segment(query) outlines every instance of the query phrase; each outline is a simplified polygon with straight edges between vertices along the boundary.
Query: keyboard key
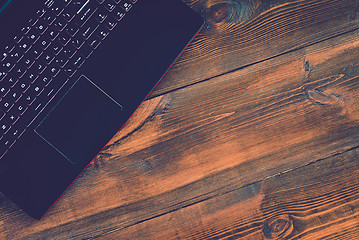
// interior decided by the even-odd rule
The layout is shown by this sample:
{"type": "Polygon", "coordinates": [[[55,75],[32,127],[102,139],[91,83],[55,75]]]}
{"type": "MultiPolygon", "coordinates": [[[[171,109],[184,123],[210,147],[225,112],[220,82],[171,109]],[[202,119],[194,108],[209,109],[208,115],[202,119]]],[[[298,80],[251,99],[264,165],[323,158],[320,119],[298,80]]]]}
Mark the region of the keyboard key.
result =
{"type": "Polygon", "coordinates": [[[75,66],[69,61],[63,69],[67,76],[72,77],[77,70],[75,66]]]}
{"type": "Polygon", "coordinates": [[[51,64],[53,65],[49,66],[48,70],[52,77],[54,77],[58,74],[61,69],[59,68],[61,67],[55,64],[51,64]]]}
{"type": "Polygon", "coordinates": [[[106,27],[110,30],[112,30],[117,24],[117,19],[111,16],[110,16],[104,21],[105,27],[106,27]]]}
{"type": "Polygon", "coordinates": [[[17,89],[17,85],[15,88],[11,89],[9,93],[8,94],[8,95],[10,99],[10,101],[15,102],[17,102],[22,95],[21,89],[17,89]]]}
{"type": "Polygon", "coordinates": [[[93,2],[89,2],[84,6],[79,14],[75,17],[74,22],[80,27],[82,27],[93,14],[97,9],[97,5],[93,2]]]}
{"type": "Polygon", "coordinates": [[[25,63],[22,62],[18,64],[17,65],[14,69],[14,74],[15,72],[16,77],[20,78],[26,73],[27,69],[25,63]]]}
{"type": "Polygon", "coordinates": [[[11,102],[11,98],[8,94],[1,102],[1,109],[6,112],[8,112],[13,106],[14,105],[12,101],[11,102]]]}
{"type": "Polygon", "coordinates": [[[102,7],[100,8],[99,8],[97,12],[95,14],[95,18],[96,18],[98,22],[102,23],[107,17],[108,16],[108,12],[102,7]]]}
{"type": "Polygon", "coordinates": [[[13,72],[11,72],[11,74],[10,72],[4,80],[2,84],[3,84],[10,87],[14,87],[17,82],[18,82],[18,78],[16,77],[15,76],[13,72]]]}
{"type": "Polygon", "coordinates": [[[64,8],[64,3],[60,1],[55,1],[53,5],[51,7],[51,11],[57,16],[59,16],[63,10],[64,8]]]}
{"type": "Polygon", "coordinates": [[[96,31],[96,35],[102,40],[104,40],[110,32],[111,31],[107,28],[103,26],[100,26],[96,31]]]}
{"type": "Polygon", "coordinates": [[[29,83],[24,81],[25,82],[19,82],[15,87],[19,86],[18,87],[19,91],[22,91],[20,92],[25,93],[28,89],[30,86],[30,84],[29,83]]]}
{"type": "Polygon", "coordinates": [[[26,26],[22,28],[21,29],[22,34],[26,35],[31,29],[31,26],[29,25],[27,26],[26,26]]]}
{"type": "Polygon", "coordinates": [[[121,0],[120,5],[127,13],[131,8],[132,6],[132,3],[128,0],[124,0],[126,1],[122,1],[121,0]]]}
{"type": "Polygon", "coordinates": [[[12,137],[7,135],[2,139],[0,141],[1,148],[3,148],[3,147],[8,149],[15,143],[16,139],[10,138],[12,137]]]}
{"type": "Polygon", "coordinates": [[[88,42],[88,44],[91,48],[96,49],[97,49],[97,48],[101,42],[101,41],[97,35],[95,34],[91,36],[88,42]]]}
{"type": "Polygon", "coordinates": [[[26,57],[21,61],[23,61],[26,68],[29,69],[32,65],[34,62],[35,61],[31,58],[26,57]]]}
{"type": "Polygon", "coordinates": [[[21,40],[18,46],[18,49],[20,53],[21,54],[25,53],[30,49],[31,45],[31,43],[29,39],[27,38],[23,38],[22,41],[21,40]]]}
{"type": "Polygon", "coordinates": [[[11,126],[9,123],[7,123],[3,118],[0,123],[0,135],[4,135],[5,134],[10,130],[11,126]]]}
{"type": "Polygon", "coordinates": [[[44,61],[37,61],[39,62],[35,62],[34,67],[34,69],[38,72],[36,73],[40,74],[46,69],[47,65],[44,61]]]}
{"type": "Polygon", "coordinates": [[[13,108],[6,116],[6,117],[7,118],[3,119],[11,125],[14,125],[17,121],[19,119],[19,115],[15,114],[15,112],[13,108]]]}
{"type": "Polygon", "coordinates": [[[18,43],[22,40],[24,36],[20,33],[18,34],[13,37],[13,41],[16,43],[18,43]]]}
{"type": "Polygon", "coordinates": [[[46,9],[44,8],[42,8],[38,10],[37,9],[36,13],[38,17],[42,17],[46,12],[46,9]]]}
{"type": "Polygon", "coordinates": [[[34,82],[36,82],[34,81],[38,78],[38,74],[32,69],[28,71],[27,71],[23,77],[23,80],[29,82],[30,84],[34,82]]]}
{"type": "Polygon", "coordinates": [[[28,20],[28,24],[31,26],[34,26],[37,22],[39,19],[37,18],[31,18],[28,20]]]}
{"type": "Polygon", "coordinates": [[[84,40],[80,34],[77,34],[71,41],[72,45],[77,49],[78,49],[84,44],[84,40]]]}
{"type": "Polygon", "coordinates": [[[25,101],[28,106],[32,104],[35,100],[35,96],[33,96],[27,93],[28,94],[24,95],[24,97],[25,101]]]}
{"type": "Polygon", "coordinates": [[[47,54],[42,55],[42,58],[47,65],[49,65],[54,59],[55,58],[54,55],[50,54],[49,54],[45,53],[47,54]]]}
{"type": "Polygon", "coordinates": [[[49,38],[52,41],[58,36],[59,32],[54,26],[49,26],[49,28],[45,33],[45,37],[46,35],[48,39],[49,38]]]}
{"type": "Polygon", "coordinates": [[[70,22],[75,16],[76,12],[72,13],[67,10],[64,10],[62,14],[63,19],[68,22],[70,22]]]}
{"type": "Polygon", "coordinates": [[[22,58],[23,54],[22,51],[24,50],[21,50],[19,46],[16,46],[10,53],[9,57],[11,58],[11,61],[16,62],[17,62],[22,58]]]}
{"type": "Polygon", "coordinates": [[[93,18],[89,20],[80,31],[81,32],[79,32],[84,39],[88,39],[92,34],[98,27],[99,25],[97,21],[93,18]]]}
{"type": "Polygon", "coordinates": [[[72,57],[76,52],[77,51],[75,47],[71,44],[70,44],[66,46],[63,51],[68,58],[72,58],[72,57]]]}
{"type": "Polygon", "coordinates": [[[43,34],[47,28],[47,24],[42,20],[40,19],[35,25],[35,29],[41,34],[43,34]]]}
{"type": "Polygon", "coordinates": [[[73,37],[78,31],[79,30],[78,26],[77,26],[72,22],[68,24],[65,30],[66,30],[67,33],[73,37]]]}
{"type": "Polygon", "coordinates": [[[43,51],[42,50],[40,46],[40,43],[38,43],[30,49],[28,53],[28,56],[33,59],[34,59],[34,60],[39,58],[41,55],[43,51]]]}
{"type": "Polygon", "coordinates": [[[55,57],[50,50],[47,50],[41,57],[41,62],[42,60],[45,64],[49,65],[52,62],[55,57]]]}
{"type": "Polygon", "coordinates": [[[29,93],[33,93],[36,95],[34,96],[39,96],[44,89],[40,84],[34,84],[36,85],[32,85],[29,91],[31,92],[29,93]]]}
{"type": "Polygon", "coordinates": [[[49,25],[50,25],[55,21],[56,17],[53,13],[48,11],[48,12],[45,13],[42,19],[43,19],[46,24],[49,25]]]}
{"type": "Polygon", "coordinates": [[[70,41],[71,37],[69,34],[64,31],[63,31],[58,38],[58,40],[63,46],[68,45],[66,44],[70,41]]]}
{"type": "Polygon", "coordinates": [[[68,57],[64,54],[66,53],[61,52],[56,58],[55,61],[57,65],[61,68],[63,68],[68,61],[68,57]]]}
{"type": "Polygon", "coordinates": [[[10,137],[10,138],[15,139],[19,138],[25,130],[26,129],[22,126],[14,126],[11,130],[7,135],[11,136],[10,137]]]}
{"type": "Polygon", "coordinates": [[[111,12],[112,11],[116,8],[116,3],[112,0],[105,0],[105,1],[104,5],[107,10],[111,12]]]}
{"type": "Polygon", "coordinates": [[[50,46],[49,50],[51,50],[53,54],[58,55],[61,51],[63,48],[63,47],[60,43],[59,41],[55,40],[50,46]]]}
{"type": "Polygon", "coordinates": [[[0,96],[3,97],[10,91],[10,87],[6,86],[1,86],[0,89],[0,96]]]}
{"type": "Polygon", "coordinates": [[[17,114],[19,116],[23,114],[28,108],[28,105],[23,102],[24,101],[20,101],[14,106],[15,114],[17,114]]]}
{"type": "Polygon", "coordinates": [[[10,72],[15,65],[15,64],[9,57],[9,61],[4,61],[4,63],[2,65],[2,70],[3,68],[5,72],[10,72]]]}
{"type": "Polygon", "coordinates": [[[61,17],[58,18],[54,21],[53,26],[60,31],[61,31],[65,28],[67,24],[66,19],[65,19],[61,17]]]}
{"type": "Polygon", "coordinates": [[[8,53],[9,53],[15,48],[15,44],[14,43],[10,43],[12,44],[9,44],[4,47],[4,51],[8,53]]]}
{"type": "Polygon", "coordinates": [[[34,27],[33,30],[32,28],[27,36],[28,38],[31,42],[33,44],[39,39],[40,35],[34,27]]]}
{"type": "Polygon", "coordinates": [[[72,64],[77,68],[81,67],[81,66],[84,62],[85,61],[85,57],[81,54],[78,51],[73,58],[71,60],[72,64]]]}
{"type": "Polygon", "coordinates": [[[125,16],[126,12],[122,7],[119,6],[115,9],[114,14],[115,18],[119,21],[125,16]]]}
{"type": "Polygon", "coordinates": [[[45,36],[44,36],[40,39],[39,44],[40,42],[40,47],[44,50],[46,50],[49,45],[51,44],[51,40],[45,36]]]}
{"type": "Polygon", "coordinates": [[[45,87],[52,81],[52,77],[51,79],[50,74],[49,74],[43,73],[45,74],[42,74],[38,80],[38,83],[42,85],[44,87],[45,87]]]}

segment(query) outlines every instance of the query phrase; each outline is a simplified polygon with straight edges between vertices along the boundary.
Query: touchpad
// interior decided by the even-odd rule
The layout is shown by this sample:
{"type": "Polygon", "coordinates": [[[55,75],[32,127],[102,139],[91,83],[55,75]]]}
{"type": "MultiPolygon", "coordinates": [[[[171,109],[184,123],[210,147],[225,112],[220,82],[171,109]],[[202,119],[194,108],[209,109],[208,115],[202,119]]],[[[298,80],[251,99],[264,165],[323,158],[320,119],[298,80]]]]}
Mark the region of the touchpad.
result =
{"type": "Polygon", "coordinates": [[[103,147],[108,142],[121,126],[123,121],[122,112],[122,106],[119,104],[83,75],[78,80],[44,119],[34,131],[69,161],[72,163],[89,163],[103,147]]]}

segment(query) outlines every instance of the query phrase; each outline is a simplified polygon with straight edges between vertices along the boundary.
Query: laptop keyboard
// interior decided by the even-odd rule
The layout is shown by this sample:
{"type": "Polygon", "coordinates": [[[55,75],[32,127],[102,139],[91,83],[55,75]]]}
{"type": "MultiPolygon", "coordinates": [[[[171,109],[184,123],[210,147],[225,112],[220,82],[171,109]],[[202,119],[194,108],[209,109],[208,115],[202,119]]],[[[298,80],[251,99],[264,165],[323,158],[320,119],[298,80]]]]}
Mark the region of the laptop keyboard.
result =
{"type": "Polygon", "coordinates": [[[45,0],[42,8],[38,9],[32,18],[28,20],[13,38],[13,41],[0,50],[0,151],[0,159],[2,158],[57,93],[99,46],[137,1],[138,0],[45,0]]]}

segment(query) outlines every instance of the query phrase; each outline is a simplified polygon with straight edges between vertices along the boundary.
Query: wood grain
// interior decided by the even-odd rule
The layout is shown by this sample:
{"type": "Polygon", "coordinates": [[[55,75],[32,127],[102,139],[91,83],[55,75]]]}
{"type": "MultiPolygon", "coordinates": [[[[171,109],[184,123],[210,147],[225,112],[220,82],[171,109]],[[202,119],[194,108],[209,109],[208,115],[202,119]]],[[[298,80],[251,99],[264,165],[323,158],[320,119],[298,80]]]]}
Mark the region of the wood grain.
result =
{"type": "Polygon", "coordinates": [[[316,162],[307,166],[274,176],[210,199],[146,221],[101,237],[100,239],[312,239],[356,239],[359,234],[359,154],[358,147],[316,162]]]}
{"type": "Polygon", "coordinates": [[[230,71],[234,71],[243,67],[269,59],[313,44],[353,30],[358,28],[359,19],[357,14],[359,2],[356,0],[247,0],[185,0],[191,7],[201,14],[206,21],[206,26],[203,30],[177,61],[150,97],[157,96],[167,92],[224,74],[230,71]]]}
{"type": "MultiPolygon", "coordinates": [[[[318,8],[325,17],[330,9],[338,14],[324,22],[301,24],[308,19],[299,17],[296,25],[302,26],[291,33],[284,31],[282,38],[277,38],[277,44],[288,50],[286,54],[263,42],[271,53],[256,63],[243,68],[236,52],[242,37],[228,38],[221,44],[223,52],[229,52],[226,62],[218,55],[214,59],[208,51],[208,59],[219,64],[213,69],[204,59],[199,69],[209,67],[216,77],[194,83],[188,76],[192,74],[196,79],[195,63],[184,66],[180,72],[175,67],[164,82],[172,81],[173,91],[162,85],[154,95],[142,105],[131,119],[42,220],[34,221],[0,194],[0,238],[11,239],[83,239],[101,236],[111,238],[137,236],[168,238],[239,238],[260,239],[268,236],[274,238],[290,235],[294,238],[314,239],[325,238],[332,231],[333,237],[348,237],[356,235],[356,189],[352,190],[353,201],[346,197],[341,197],[351,204],[346,205],[336,198],[335,191],[342,191],[341,186],[353,187],[356,183],[356,155],[352,154],[359,145],[359,66],[357,61],[359,53],[359,31],[351,31],[357,27],[355,14],[349,19],[341,12],[354,5],[352,1],[267,1],[267,9],[259,1],[247,1],[256,4],[257,14],[250,14],[242,21],[258,22],[257,29],[266,28],[266,21],[282,21],[303,11],[307,13],[318,8]],[[328,30],[327,39],[315,37],[312,32],[315,26],[320,26],[320,37],[328,30]],[[285,178],[270,177],[282,172],[287,172],[289,184],[281,186],[285,178]],[[337,156],[347,156],[342,170],[335,170],[335,166],[340,169],[337,156]],[[297,39],[293,44],[299,46],[289,51],[286,47],[292,39],[297,39]],[[308,35],[313,41],[300,42],[308,35]],[[177,85],[178,78],[187,84],[177,85]],[[334,37],[341,28],[343,35],[334,37]],[[348,169],[353,169],[354,175],[348,175],[348,169]],[[325,195],[333,196],[325,203],[325,195]],[[327,170],[321,162],[329,163],[327,170]],[[163,232],[154,232],[156,226],[163,232]],[[321,8],[325,2],[329,8],[321,8]],[[339,14],[333,6],[342,10],[339,14]],[[342,218],[347,213],[348,220],[342,218]],[[319,187],[310,189],[311,185],[319,187]]],[[[220,25],[225,5],[220,5],[214,11],[207,13],[220,25]]],[[[200,35],[186,54],[195,54],[203,49],[200,35]]],[[[239,29],[228,27],[213,38],[238,33],[239,29]]],[[[201,5],[201,1],[188,2],[195,8],[201,5]]],[[[254,48],[241,49],[250,56],[254,48]]],[[[204,46],[211,47],[210,42],[203,42],[204,46]]]]}

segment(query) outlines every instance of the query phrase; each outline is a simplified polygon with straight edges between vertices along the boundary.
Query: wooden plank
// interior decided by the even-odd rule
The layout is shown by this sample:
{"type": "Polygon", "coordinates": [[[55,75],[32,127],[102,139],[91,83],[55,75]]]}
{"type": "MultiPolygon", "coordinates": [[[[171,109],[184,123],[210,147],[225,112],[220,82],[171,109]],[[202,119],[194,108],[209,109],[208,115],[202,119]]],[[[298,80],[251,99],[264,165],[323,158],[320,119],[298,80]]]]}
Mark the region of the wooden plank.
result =
{"type": "Polygon", "coordinates": [[[143,222],[103,236],[98,239],[227,239],[309,239],[313,240],[320,239],[356,239],[359,234],[359,150],[356,148],[295,170],[280,174],[213,198],[143,222]]]}
{"type": "Polygon", "coordinates": [[[129,122],[47,215],[41,222],[33,221],[8,201],[0,202],[1,217],[0,226],[8,239],[29,238],[57,238],[64,239],[93,237],[130,226],[232,191],[275,174],[305,165],[311,162],[338,154],[359,145],[359,113],[358,109],[359,89],[357,57],[359,53],[359,30],[336,38],[207,81],[146,101],[129,122]]]}
{"type": "Polygon", "coordinates": [[[167,92],[205,80],[279,55],[316,43],[359,27],[358,0],[282,0],[278,1],[264,0],[246,0],[224,1],[202,0],[185,0],[191,7],[201,14],[206,21],[207,25],[169,71],[154,91],[150,97],[157,96],[167,92]]]}

